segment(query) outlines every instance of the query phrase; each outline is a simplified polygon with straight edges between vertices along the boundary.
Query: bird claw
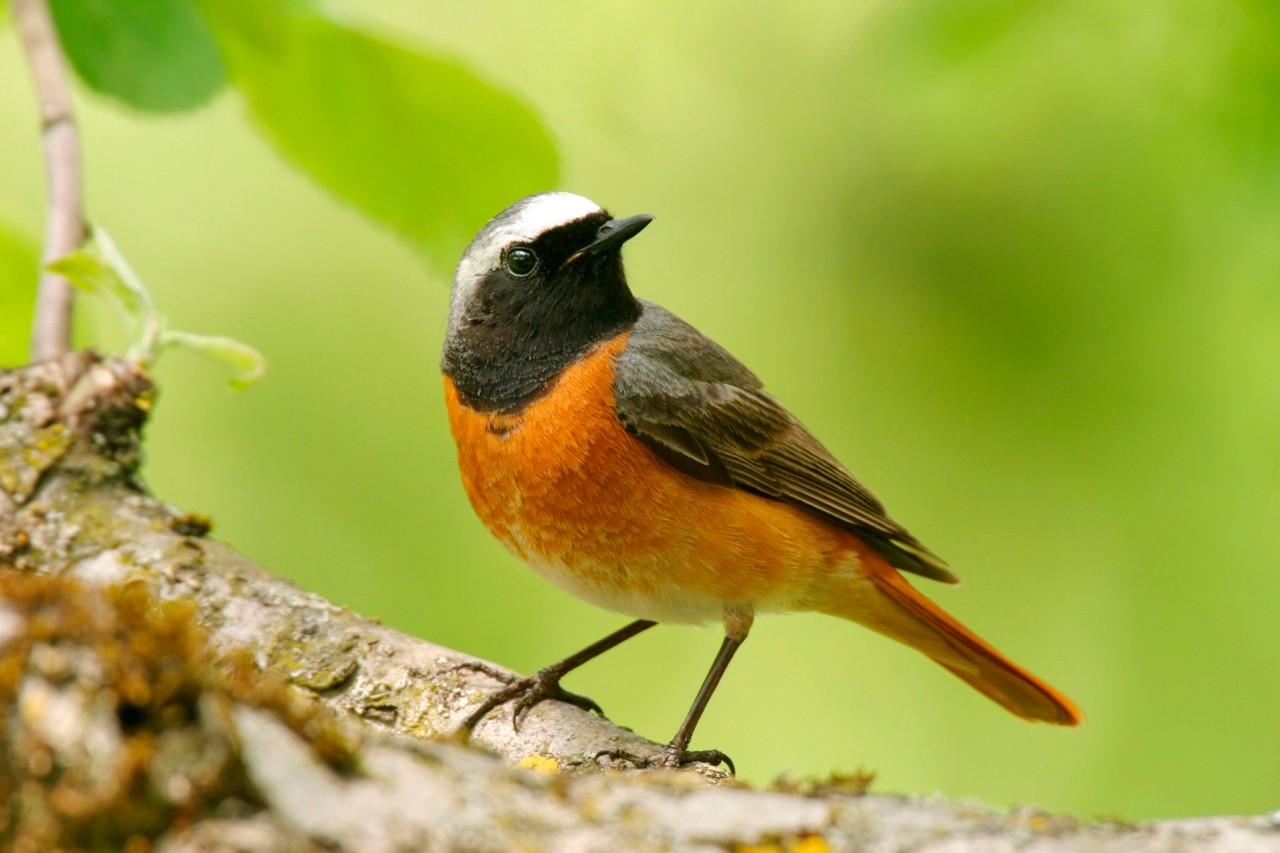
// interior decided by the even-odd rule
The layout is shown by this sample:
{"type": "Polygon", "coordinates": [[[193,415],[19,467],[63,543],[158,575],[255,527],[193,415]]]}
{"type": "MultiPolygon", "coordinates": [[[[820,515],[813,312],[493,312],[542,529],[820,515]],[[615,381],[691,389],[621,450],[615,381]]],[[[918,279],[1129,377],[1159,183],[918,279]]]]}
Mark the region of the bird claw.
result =
{"type": "Polygon", "coordinates": [[[512,716],[513,727],[518,731],[520,724],[530,710],[542,702],[551,699],[569,704],[607,719],[600,705],[591,698],[565,690],[559,683],[559,677],[544,670],[526,678],[514,680],[503,693],[514,691],[512,696],[502,702],[515,700],[512,716]]]}
{"type": "Polygon", "coordinates": [[[477,661],[467,661],[449,666],[445,671],[454,672],[463,670],[479,672],[507,686],[488,696],[464,721],[461,728],[469,732],[489,713],[503,704],[515,701],[512,713],[512,729],[518,732],[521,723],[529,711],[542,702],[548,700],[557,700],[604,717],[603,709],[591,698],[565,690],[559,684],[561,674],[552,668],[548,668],[526,677],[517,676],[477,661]]]}
{"type": "Polygon", "coordinates": [[[460,661],[438,667],[440,671],[446,673],[465,671],[477,672],[485,675],[494,680],[505,683],[509,683],[519,677],[480,661],[460,661]]]}
{"type": "Polygon", "coordinates": [[[641,770],[662,767],[668,769],[677,769],[695,763],[702,763],[717,767],[722,764],[726,766],[730,774],[736,776],[736,767],[728,755],[719,750],[703,750],[691,751],[678,748],[669,744],[660,755],[640,756],[622,749],[610,749],[597,752],[594,757],[597,761],[602,758],[609,758],[616,761],[626,761],[641,770]]]}
{"type": "Polygon", "coordinates": [[[684,751],[678,756],[667,754],[664,760],[668,766],[680,767],[692,763],[704,763],[714,767],[718,767],[723,764],[728,770],[731,775],[736,776],[736,768],[731,758],[723,752],[717,749],[684,751]],[[670,764],[673,760],[676,764],[670,764]]]}

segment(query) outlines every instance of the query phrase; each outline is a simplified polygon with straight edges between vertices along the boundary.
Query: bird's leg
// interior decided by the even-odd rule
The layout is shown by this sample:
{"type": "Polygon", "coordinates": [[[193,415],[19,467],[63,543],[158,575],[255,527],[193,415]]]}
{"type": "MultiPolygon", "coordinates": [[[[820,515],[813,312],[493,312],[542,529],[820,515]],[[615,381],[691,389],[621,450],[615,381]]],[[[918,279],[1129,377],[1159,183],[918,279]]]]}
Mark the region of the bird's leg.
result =
{"type": "Polygon", "coordinates": [[[684,721],[664,751],[663,764],[673,769],[688,763],[701,762],[716,765],[723,763],[736,775],[736,769],[731,759],[719,750],[689,751],[687,748],[694,730],[732,658],[745,639],[745,635],[740,638],[726,636],[700,689],[684,721]]]}
{"type": "MultiPolygon", "coordinates": [[[[749,606],[726,607],[724,618],[726,635],[709,671],[684,721],[673,738],[665,747],[661,761],[662,765],[669,768],[677,768],[689,763],[700,762],[712,765],[725,764],[735,776],[736,769],[731,759],[719,750],[707,750],[691,751],[687,749],[695,729],[710,699],[734,655],[746,638],[753,621],[753,612],[749,606]]],[[[611,750],[596,755],[625,759],[639,767],[647,767],[657,763],[657,759],[641,758],[625,752],[611,750]]]]}
{"type": "Polygon", "coordinates": [[[508,702],[516,700],[512,716],[513,728],[517,729],[525,714],[536,705],[548,699],[555,699],[604,716],[601,707],[590,698],[564,690],[559,683],[564,675],[625,641],[654,626],[655,622],[647,620],[637,620],[580,651],[527,677],[519,677],[478,662],[463,662],[450,667],[451,671],[466,670],[480,672],[498,681],[505,683],[506,687],[490,695],[461,725],[468,733],[491,711],[508,702]]]}

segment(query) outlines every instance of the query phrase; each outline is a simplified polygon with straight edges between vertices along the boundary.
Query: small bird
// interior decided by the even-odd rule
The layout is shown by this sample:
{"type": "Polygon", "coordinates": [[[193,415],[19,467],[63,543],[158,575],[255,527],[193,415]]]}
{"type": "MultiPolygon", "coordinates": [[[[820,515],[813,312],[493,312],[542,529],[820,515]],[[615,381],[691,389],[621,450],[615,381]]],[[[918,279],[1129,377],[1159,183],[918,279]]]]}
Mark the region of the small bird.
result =
{"type": "Polygon", "coordinates": [[[447,409],[466,494],[479,518],[498,540],[540,575],[587,601],[637,620],[559,663],[523,679],[479,667],[505,683],[463,723],[468,731],[493,709],[514,700],[513,723],[538,702],[554,698],[599,712],[598,705],[559,686],[563,675],[659,622],[696,623],[722,619],[725,638],[695,701],[660,761],[671,767],[694,761],[731,764],[722,752],[687,749],[700,715],[759,612],[817,611],[850,620],[919,650],[1016,716],[1074,727],[1083,719],[1073,702],[1002,655],[906,582],[901,571],[952,584],[959,581],[946,564],[887,514],[883,505],[734,356],[669,311],[631,294],[620,250],[654,219],[649,214],[616,219],[589,199],[562,191],[523,198],[497,215],[472,239],[457,267],[441,364],[447,409]]]}

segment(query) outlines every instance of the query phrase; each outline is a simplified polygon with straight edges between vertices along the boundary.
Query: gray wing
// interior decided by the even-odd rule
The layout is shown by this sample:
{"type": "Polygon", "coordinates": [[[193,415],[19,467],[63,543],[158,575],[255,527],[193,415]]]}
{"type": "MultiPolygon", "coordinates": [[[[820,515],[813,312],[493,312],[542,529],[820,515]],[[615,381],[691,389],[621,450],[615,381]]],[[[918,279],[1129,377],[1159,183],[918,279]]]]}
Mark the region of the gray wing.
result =
{"type": "Polygon", "coordinates": [[[959,581],[945,563],[888,516],[883,505],[836,460],[777,400],[763,390],[760,380],[725,350],[667,310],[643,301],[643,312],[618,359],[614,387],[618,415],[625,427],[669,464],[691,476],[789,503],[858,534],[894,567],[948,583],[959,581]]]}

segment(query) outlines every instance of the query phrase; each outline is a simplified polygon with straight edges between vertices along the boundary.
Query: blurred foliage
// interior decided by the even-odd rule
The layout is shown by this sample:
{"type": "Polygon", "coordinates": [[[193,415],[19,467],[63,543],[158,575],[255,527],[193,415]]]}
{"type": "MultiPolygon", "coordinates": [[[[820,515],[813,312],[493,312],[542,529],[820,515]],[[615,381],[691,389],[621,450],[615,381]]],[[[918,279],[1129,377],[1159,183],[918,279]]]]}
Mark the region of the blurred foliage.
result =
{"type": "Polygon", "coordinates": [[[39,251],[29,239],[0,221],[0,366],[23,364],[27,359],[29,329],[32,321],[36,282],[38,278],[39,251]]]}
{"type": "Polygon", "coordinates": [[[82,248],[48,264],[48,269],[60,274],[82,291],[105,299],[116,308],[118,317],[126,328],[129,342],[126,357],[151,370],[164,350],[175,347],[188,350],[234,369],[235,373],[229,381],[232,388],[241,390],[261,379],[266,369],[265,358],[251,346],[224,336],[196,334],[170,328],[166,317],[158,311],[151,296],[103,227],[96,227],[82,248]]]}
{"type": "Polygon", "coordinates": [[[328,16],[322,8],[305,0],[104,0],[86,5],[75,0],[52,0],[51,7],[67,54],[80,78],[95,90],[146,112],[182,111],[201,106],[226,84],[227,73],[245,97],[252,115],[283,152],[322,185],[407,237],[444,271],[451,268],[456,247],[510,199],[541,190],[555,181],[557,162],[552,140],[537,118],[520,101],[479,79],[462,65],[328,16]]]}
{"type": "Polygon", "coordinates": [[[235,80],[245,94],[253,114],[283,150],[325,186],[430,251],[442,270],[451,269],[455,247],[511,198],[535,192],[555,181],[556,154],[548,134],[524,105],[483,82],[456,63],[437,59],[373,34],[328,19],[299,2],[263,3],[259,0],[209,0],[203,5],[225,50],[235,80]]]}
{"type": "MultiPolygon", "coordinates": [[[[1078,700],[1089,719],[1079,731],[1029,725],[1010,717],[922,658],[855,627],[815,616],[759,621],[704,717],[695,746],[724,748],[748,777],[877,769],[877,790],[943,793],[1122,817],[1268,811],[1280,797],[1280,619],[1280,11],[1259,0],[1193,4],[1149,0],[828,2],[587,5],[380,0],[361,5],[359,27],[304,6],[201,5],[253,114],[285,151],[359,208],[455,258],[483,218],[551,178],[547,139],[500,89],[519,93],[555,131],[570,188],[625,214],[654,212],[658,221],[627,249],[632,287],[676,311],[745,359],[911,530],[950,561],[968,584],[928,592],[1007,653],[1078,700]],[[473,104],[468,73],[451,66],[479,67],[496,87],[473,104]],[[426,39],[441,49],[412,59],[395,46],[426,39]],[[379,97],[352,107],[358,87],[379,97]],[[423,141],[438,111],[441,137],[423,141]]],[[[531,671],[603,635],[624,621],[571,599],[519,566],[474,520],[459,485],[435,370],[447,302],[447,278],[266,155],[228,98],[174,123],[143,122],[91,96],[81,98],[92,214],[120,238],[171,315],[254,342],[273,360],[266,384],[229,401],[189,359],[159,366],[164,395],[149,437],[148,481],[166,499],[216,517],[218,535],[303,585],[411,632],[531,671]]],[[[568,688],[594,696],[616,719],[658,740],[674,732],[719,643],[718,631],[662,628],[574,674],[568,688]]],[[[16,47],[7,32],[0,47],[0,216],[38,234],[42,194],[36,121],[16,47]]]]}
{"type": "Polygon", "coordinates": [[[80,78],[94,90],[117,98],[130,106],[147,111],[164,112],[185,110],[204,104],[225,86],[226,79],[218,49],[193,4],[185,0],[63,0],[50,0],[50,6],[65,52],[80,78]]]}

